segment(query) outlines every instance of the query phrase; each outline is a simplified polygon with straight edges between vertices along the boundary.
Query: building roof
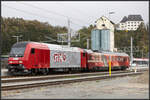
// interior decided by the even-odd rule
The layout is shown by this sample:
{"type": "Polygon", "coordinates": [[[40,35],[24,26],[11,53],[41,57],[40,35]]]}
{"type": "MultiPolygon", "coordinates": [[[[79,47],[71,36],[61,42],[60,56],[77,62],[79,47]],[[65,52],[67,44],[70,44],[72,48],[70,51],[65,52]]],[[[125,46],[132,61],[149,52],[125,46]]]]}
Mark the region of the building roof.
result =
{"type": "Polygon", "coordinates": [[[128,21],[143,21],[142,17],[140,16],[142,15],[129,15],[128,17],[128,21]]]}
{"type": "Polygon", "coordinates": [[[123,23],[127,21],[128,19],[125,15],[122,20],[121,19],[120,23],[123,23]]]}
{"type": "Polygon", "coordinates": [[[110,23],[114,24],[112,25],[116,24],[105,16],[103,16],[99,18],[94,22],[96,22],[103,17],[105,17],[108,21],[109,19],[110,23]]]}
{"type": "Polygon", "coordinates": [[[142,17],[140,16],[142,15],[128,15],[128,19],[125,15],[124,18],[119,22],[122,23],[123,23],[127,21],[143,21],[142,17]]]}

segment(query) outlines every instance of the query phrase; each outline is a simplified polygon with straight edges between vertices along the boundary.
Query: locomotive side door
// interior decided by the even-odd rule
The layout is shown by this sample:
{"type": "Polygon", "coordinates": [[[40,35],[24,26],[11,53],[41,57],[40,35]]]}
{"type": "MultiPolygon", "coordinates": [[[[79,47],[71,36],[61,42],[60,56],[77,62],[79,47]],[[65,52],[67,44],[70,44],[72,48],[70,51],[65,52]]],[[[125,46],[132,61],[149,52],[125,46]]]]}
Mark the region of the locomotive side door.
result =
{"type": "Polygon", "coordinates": [[[40,62],[39,63],[39,59],[40,55],[39,57],[40,50],[39,49],[35,49],[34,61],[34,65],[36,68],[40,66],[38,66],[40,62]]]}
{"type": "Polygon", "coordinates": [[[31,48],[31,50],[30,55],[31,53],[30,60],[30,64],[32,68],[34,68],[35,60],[35,48],[31,48]]]}
{"type": "Polygon", "coordinates": [[[32,68],[37,68],[38,66],[38,58],[39,54],[38,56],[38,50],[34,48],[31,48],[31,54],[30,61],[32,68]]]}

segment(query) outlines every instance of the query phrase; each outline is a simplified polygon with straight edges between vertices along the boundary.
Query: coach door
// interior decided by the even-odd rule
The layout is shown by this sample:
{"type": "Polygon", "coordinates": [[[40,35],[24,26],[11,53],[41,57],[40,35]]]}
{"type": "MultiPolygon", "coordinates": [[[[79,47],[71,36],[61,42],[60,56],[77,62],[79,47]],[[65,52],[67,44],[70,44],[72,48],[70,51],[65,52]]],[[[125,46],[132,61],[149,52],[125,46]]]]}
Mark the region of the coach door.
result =
{"type": "Polygon", "coordinates": [[[82,67],[85,68],[86,68],[87,61],[86,63],[87,59],[87,53],[85,52],[83,52],[82,61],[81,59],[82,63],[82,67]]]}
{"type": "Polygon", "coordinates": [[[107,58],[106,56],[102,55],[102,59],[105,67],[108,67],[107,58]]]}

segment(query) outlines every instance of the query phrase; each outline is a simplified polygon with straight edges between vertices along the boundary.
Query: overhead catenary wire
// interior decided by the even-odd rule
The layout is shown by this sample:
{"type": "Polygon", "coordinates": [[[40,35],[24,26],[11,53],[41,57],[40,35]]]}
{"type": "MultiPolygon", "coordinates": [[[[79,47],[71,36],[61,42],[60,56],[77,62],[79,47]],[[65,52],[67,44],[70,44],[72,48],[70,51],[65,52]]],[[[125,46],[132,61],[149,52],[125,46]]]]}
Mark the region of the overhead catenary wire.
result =
{"type": "Polygon", "coordinates": [[[49,10],[38,7],[34,5],[25,3],[21,3],[21,4],[31,7],[44,11],[49,13],[61,16],[66,17],[68,20],[69,17],[59,13],[49,10]]]}
{"type": "MultiPolygon", "coordinates": [[[[44,17],[48,19],[52,19],[57,20],[51,17],[48,17],[38,14],[31,12],[26,11],[21,9],[16,9],[18,8],[11,7],[7,5],[2,4],[5,6],[5,7],[13,9],[17,11],[29,14],[39,17],[42,16],[40,17],[44,17]]],[[[59,20],[60,20],[60,19],[59,18],[59,20]]],[[[62,21],[62,20],[61,19],[61,21],[62,21]]]]}
{"type": "MultiPolygon", "coordinates": [[[[87,12],[79,10],[79,9],[71,7],[69,10],[73,9],[71,10],[75,11],[75,9],[78,14],[79,12],[81,16],[81,14],[85,16],[89,16],[91,18],[95,17],[94,18],[94,19],[98,19],[96,17],[88,14],[87,12]]],[[[61,4],[57,3],[58,6],[59,4],[62,8],[62,2],[61,4]]],[[[65,6],[64,7],[65,9],[65,6]]]]}
{"type": "MultiPolygon", "coordinates": [[[[54,19],[52,20],[59,21],[53,18],[48,16],[49,17],[45,16],[44,16],[40,14],[38,14],[31,12],[20,9],[16,9],[18,8],[12,7],[4,4],[2,5],[13,10],[17,10],[16,11],[28,14],[36,16],[41,18],[42,17],[49,19],[54,19]]],[[[71,20],[71,24],[74,25],[75,25],[81,28],[86,26],[83,26],[72,21],[71,20]]],[[[66,16],[64,16],[67,18],[70,18],[66,16]]],[[[63,20],[58,19],[61,21],[63,20]]]]}
{"type": "MultiPolygon", "coordinates": [[[[59,21],[51,17],[47,17],[42,15],[31,12],[30,12],[23,10],[12,7],[11,7],[7,5],[2,4],[4,5],[2,6],[4,6],[11,9],[16,11],[21,12],[32,15],[36,16],[41,18],[42,17],[49,19],[52,19],[57,21],[59,21]]],[[[79,27],[84,27],[78,24],[76,24],[76,23],[71,21],[71,23],[79,27]]],[[[59,20],[60,20],[60,19],[59,18],[59,20]]],[[[61,19],[61,21],[62,21],[62,20],[61,19]]]]}
{"type": "Polygon", "coordinates": [[[21,4],[35,8],[46,12],[60,16],[65,17],[68,19],[73,19],[80,22],[81,24],[81,22],[85,24],[91,24],[83,21],[83,20],[76,18],[64,15],[65,14],[61,14],[50,10],[39,7],[38,7],[34,5],[25,3],[21,3],[21,4]]]}

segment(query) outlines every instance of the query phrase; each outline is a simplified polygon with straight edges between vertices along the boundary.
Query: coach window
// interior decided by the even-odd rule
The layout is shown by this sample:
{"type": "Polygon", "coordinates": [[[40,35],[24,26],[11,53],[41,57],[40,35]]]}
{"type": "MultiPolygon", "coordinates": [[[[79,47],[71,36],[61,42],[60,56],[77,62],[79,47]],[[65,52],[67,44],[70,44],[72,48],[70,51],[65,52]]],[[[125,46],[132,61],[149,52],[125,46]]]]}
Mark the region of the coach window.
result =
{"type": "Polygon", "coordinates": [[[125,63],[126,59],[125,57],[123,61],[124,61],[125,63]]]}
{"type": "Polygon", "coordinates": [[[122,62],[122,57],[120,57],[120,61],[122,62]]]}
{"type": "Polygon", "coordinates": [[[34,54],[35,52],[35,48],[31,48],[31,54],[34,54]]]}
{"type": "Polygon", "coordinates": [[[118,57],[118,61],[120,61],[120,57],[118,57]]]}
{"type": "Polygon", "coordinates": [[[97,55],[96,58],[96,60],[99,60],[99,55],[97,55]]]}
{"type": "Polygon", "coordinates": [[[115,61],[117,61],[117,57],[115,57],[115,61]]]}
{"type": "Polygon", "coordinates": [[[113,57],[113,61],[116,61],[115,56],[113,57]]]}
{"type": "Polygon", "coordinates": [[[113,55],[112,57],[112,61],[115,61],[115,59],[113,55]]]}
{"type": "Polygon", "coordinates": [[[95,55],[95,60],[97,60],[97,55],[95,55]]]}
{"type": "Polygon", "coordinates": [[[90,54],[89,59],[92,60],[92,55],[91,56],[90,54]]]}
{"type": "Polygon", "coordinates": [[[99,56],[99,61],[101,61],[101,56],[99,56]]]}
{"type": "Polygon", "coordinates": [[[118,61],[118,57],[116,57],[116,61],[118,61]]]}

